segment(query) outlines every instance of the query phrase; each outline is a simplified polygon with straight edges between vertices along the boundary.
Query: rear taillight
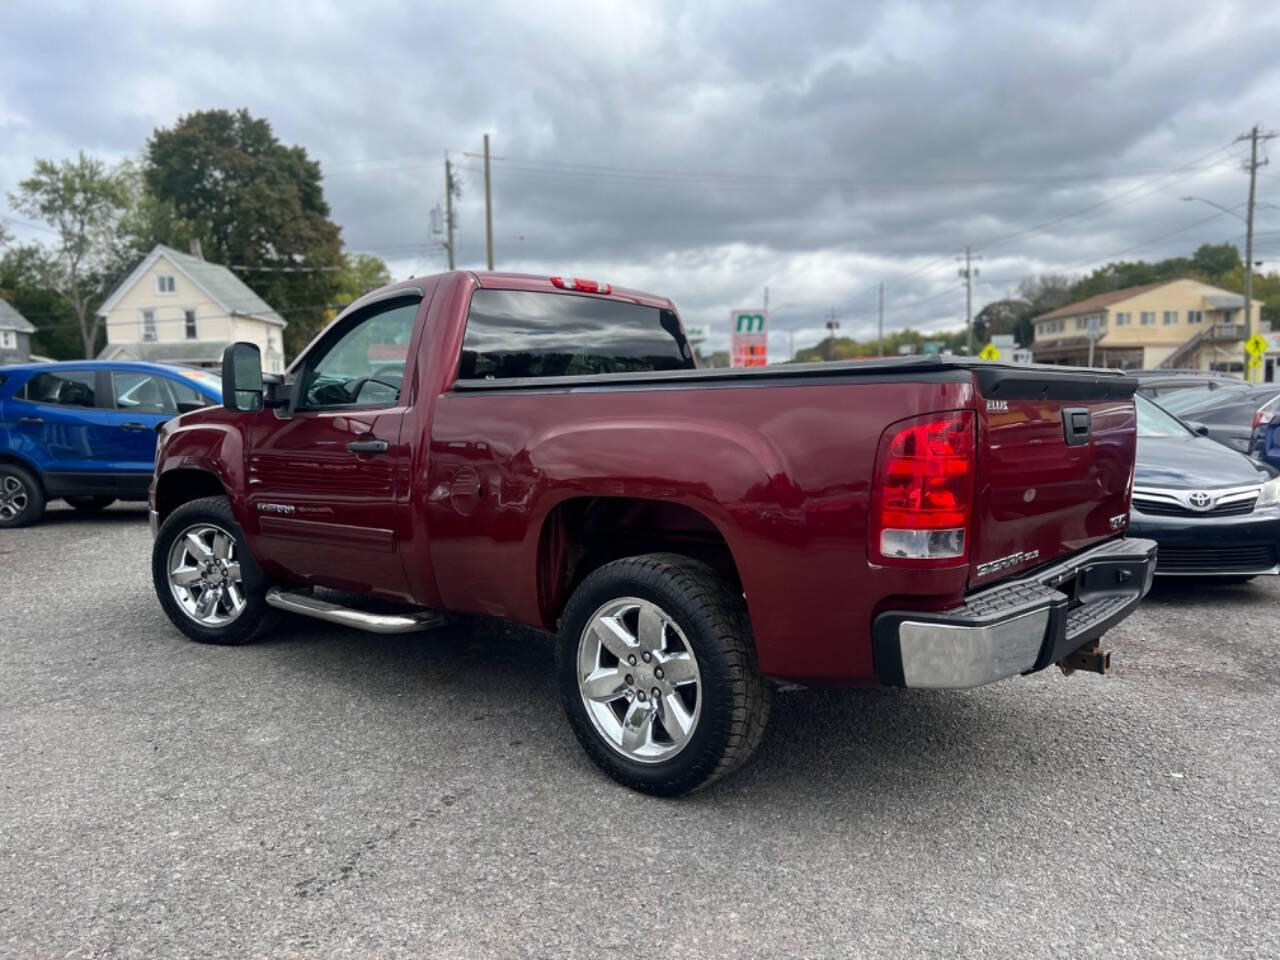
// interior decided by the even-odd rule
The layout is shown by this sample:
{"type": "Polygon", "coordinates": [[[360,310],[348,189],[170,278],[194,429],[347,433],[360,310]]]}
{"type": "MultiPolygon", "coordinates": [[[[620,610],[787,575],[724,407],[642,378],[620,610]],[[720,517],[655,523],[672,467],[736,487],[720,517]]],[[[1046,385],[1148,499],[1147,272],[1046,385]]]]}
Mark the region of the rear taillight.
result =
{"type": "Polygon", "coordinates": [[[1269,421],[1271,415],[1271,411],[1268,405],[1264,405],[1256,410],[1252,422],[1251,429],[1255,429],[1269,421]]]}
{"type": "Polygon", "coordinates": [[[966,558],[973,501],[975,462],[975,421],[972,411],[957,411],[917,418],[892,425],[880,441],[874,485],[871,554],[877,561],[931,565],[966,558]]]}

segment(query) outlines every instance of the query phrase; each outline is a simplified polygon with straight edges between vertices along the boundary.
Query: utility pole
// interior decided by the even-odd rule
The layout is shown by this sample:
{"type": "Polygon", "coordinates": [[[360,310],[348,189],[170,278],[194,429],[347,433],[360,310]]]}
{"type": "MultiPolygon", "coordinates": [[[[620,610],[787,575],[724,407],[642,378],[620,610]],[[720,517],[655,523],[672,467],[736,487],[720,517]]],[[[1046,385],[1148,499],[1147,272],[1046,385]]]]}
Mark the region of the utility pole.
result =
{"type": "MultiPolygon", "coordinates": [[[[1277,137],[1275,132],[1261,133],[1256,123],[1250,131],[1237,137],[1236,142],[1250,140],[1250,158],[1245,167],[1250,176],[1246,222],[1246,251],[1244,267],[1244,312],[1245,322],[1244,339],[1246,344],[1253,334],[1252,315],[1253,230],[1256,187],[1256,176],[1258,168],[1268,163],[1268,159],[1258,160],[1258,140],[1266,141],[1277,137]]],[[[1250,366],[1251,358],[1246,350],[1245,359],[1246,382],[1254,382],[1255,378],[1254,372],[1256,368],[1250,366]]]]}
{"type": "Polygon", "coordinates": [[[972,284],[973,276],[978,275],[980,271],[972,265],[974,260],[982,260],[981,256],[973,257],[969,246],[967,245],[963,259],[965,266],[958,271],[959,276],[965,280],[966,286],[966,315],[967,337],[967,349],[969,356],[974,354],[974,346],[971,302],[972,284]]]}
{"type": "Polygon", "coordinates": [[[835,331],[839,328],[839,324],[835,318],[835,309],[833,305],[830,309],[829,318],[826,323],[826,327],[828,331],[828,361],[834,361],[835,345],[835,331]]]}
{"type": "Polygon", "coordinates": [[[494,257],[492,223],[491,187],[490,164],[490,143],[489,136],[486,132],[484,136],[484,173],[485,195],[486,234],[487,268],[490,272],[494,270],[494,257]]]}
{"type": "Polygon", "coordinates": [[[877,356],[883,356],[884,339],[883,326],[884,290],[884,284],[880,283],[878,289],[878,339],[877,356]]]}
{"type": "Polygon", "coordinates": [[[455,227],[452,202],[455,187],[450,160],[446,151],[445,158],[445,175],[446,191],[445,202],[446,208],[445,219],[446,247],[448,258],[448,266],[451,271],[455,269],[455,252],[454,233],[455,227]]]}

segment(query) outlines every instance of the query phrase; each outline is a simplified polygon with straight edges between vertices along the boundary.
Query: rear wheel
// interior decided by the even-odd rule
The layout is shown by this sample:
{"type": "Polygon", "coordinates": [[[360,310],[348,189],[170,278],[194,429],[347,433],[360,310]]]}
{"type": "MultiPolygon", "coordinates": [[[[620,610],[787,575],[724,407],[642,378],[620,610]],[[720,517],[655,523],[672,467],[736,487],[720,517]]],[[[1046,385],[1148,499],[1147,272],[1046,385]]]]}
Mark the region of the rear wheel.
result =
{"type": "Polygon", "coordinates": [[[68,497],[63,499],[78,512],[83,514],[90,515],[99,513],[115,502],[115,498],[106,496],[96,496],[92,497],[68,497]]]}
{"type": "Polygon", "coordinates": [[[747,612],[741,595],[705,564],[679,555],[655,554],[615,561],[591,573],[574,593],[565,611],[557,644],[557,666],[563,703],[575,734],[592,759],[615,780],[636,790],[659,795],[678,795],[698,789],[732,772],[747,760],[761,741],[770,709],[770,690],[758,672],[747,612]]]}
{"type": "Polygon", "coordinates": [[[10,463],[0,463],[0,528],[20,527],[34,523],[43,516],[46,500],[41,484],[33,474],[23,467],[10,463]]]}
{"type": "Polygon", "coordinates": [[[274,617],[264,598],[268,583],[255,562],[226,497],[209,497],[184,504],[167,517],[157,533],[152,556],[153,580],[157,596],[172,622],[191,639],[204,643],[234,645],[251,642],[274,617]]]}

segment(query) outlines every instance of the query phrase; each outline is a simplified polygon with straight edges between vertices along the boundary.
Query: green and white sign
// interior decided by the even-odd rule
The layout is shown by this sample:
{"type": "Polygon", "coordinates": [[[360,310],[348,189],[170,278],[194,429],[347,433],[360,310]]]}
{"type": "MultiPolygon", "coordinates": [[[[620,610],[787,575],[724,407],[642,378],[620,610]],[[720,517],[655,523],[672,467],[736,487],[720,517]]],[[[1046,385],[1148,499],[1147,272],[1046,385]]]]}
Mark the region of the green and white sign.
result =
{"type": "Polygon", "coordinates": [[[767,315],[763,309],[739,309],[731,311],[730,323],[731,337],[731,364],[735,367],[764,366],[767,362],[767,315]]]}

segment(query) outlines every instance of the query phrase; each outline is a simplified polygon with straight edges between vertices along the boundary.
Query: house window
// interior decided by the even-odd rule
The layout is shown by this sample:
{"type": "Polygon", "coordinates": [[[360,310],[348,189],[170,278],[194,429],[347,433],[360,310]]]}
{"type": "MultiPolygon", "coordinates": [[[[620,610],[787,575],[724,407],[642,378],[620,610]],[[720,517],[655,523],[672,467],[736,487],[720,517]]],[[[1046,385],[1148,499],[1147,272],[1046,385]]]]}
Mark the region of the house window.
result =
{"type": "Polygon", "coordinates": [[[14,331],[10,330],[0,331],[0,348],[5,349],[14,349],[16,346],[16,335],[14,331]]]}
{"type": "Polygon", "coordinates": [[[1163,316],[1163,325],[1173,325],[1178,323],[1178,311],[1164,311],[1163,316]]]}
{"type": "Polygon", "coordinates": [[[1084,330],[1088,328],[1088,324],[1089,318],[1084,316],[1076,318],[1075,325],[1077,330],[1084,330]]]}
{"type": "Polygon", "coordinates": [[[1142,311],[1140,314],[1140,325],[1154,325],[1155,321],[1155,311],[1142,311]]]}
{"type": "Polygon", "coordinates": [[[1119,326],[1130,325],[1131,321],[1131,314],[1128,312],[1117,312],[1116,317],[1116,325],[1119,326]]]}
{"type": "Polygon", "coordinates": [[[172,275],[157,275],[156,279],[157,287],[157,292],[161,294],[172,294],[176,293],[176,278],[172,275]]]}
{"type": "Polygon", "coordinates": [[[157,340],[157,330],[154,310],[144,310],[142,313],[142,324],[141,337],[143,341],[149,342],[157,340]]]}
{"type": "Polygon", "coordinates": [[[195,310],[188,309],[184,311],[185,325],[185,337],[189,340],[193,340],[198,338],[196,314],[195,310]]]}
{"type": "Polygon", "coordinates": [[[1199,310],[1189,310],[1187,313],[1187,320],[1188,324],[1200,324],[1203,320],[1203,312],[1199,310]]]}

